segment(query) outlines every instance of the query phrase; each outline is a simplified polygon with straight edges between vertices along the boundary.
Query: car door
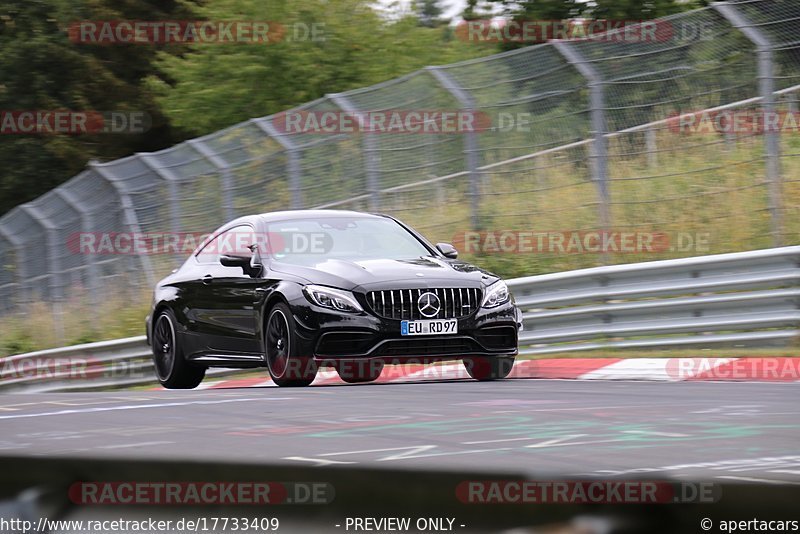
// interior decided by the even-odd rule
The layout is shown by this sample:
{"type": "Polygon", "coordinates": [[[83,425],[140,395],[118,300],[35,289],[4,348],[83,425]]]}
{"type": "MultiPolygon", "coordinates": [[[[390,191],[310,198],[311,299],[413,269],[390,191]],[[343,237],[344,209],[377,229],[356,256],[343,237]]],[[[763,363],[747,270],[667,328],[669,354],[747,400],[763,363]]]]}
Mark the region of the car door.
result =
{"type": "Polygon", "coordinates": [[[256,289],[262,282],[259,277],[253,277],[243,272],[242,268],[225,266],[220,263],[220,256],[226,254],[242,256],[253,253],[248,247],[255,242],[254,229],[249,225],[241,225],[229,229],[221,233],[204,247],[196,257],[200,270],[193,301],[192,312],[196,330],[204,339],[209,353],[222,356],[251,355],[261,354],[260,343],[257,337],[257,316],[255,304],[258,298],[256,289]]]}

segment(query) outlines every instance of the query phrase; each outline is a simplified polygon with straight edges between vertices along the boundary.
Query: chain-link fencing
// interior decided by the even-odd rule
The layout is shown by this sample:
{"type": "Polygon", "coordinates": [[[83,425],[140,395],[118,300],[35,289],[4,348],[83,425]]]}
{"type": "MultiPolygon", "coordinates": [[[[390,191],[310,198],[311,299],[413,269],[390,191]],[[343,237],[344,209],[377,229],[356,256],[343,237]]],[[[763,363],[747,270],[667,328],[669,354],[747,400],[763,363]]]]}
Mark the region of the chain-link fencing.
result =
{"type": "Polygon", "coordinates": [[[110,293],[138,302],[154,282],[184,260],[186,253],[122,254],[113,243],[108,253],[84,250],[82,238],[100,239],[124,235],[207,233],[236,216],[274,210],[316,207],[378,211],[400,217],[434,241],[456,241],[465,256],[511,275],[532,274],[597,265],[745,250],[797,243],[800,236],[800,138],[796,122],[800,87],[800,3],[793,0],[740,0],[725,2],[648,23],[649,38],[629,39],[630,28],[618,29],[597,38],[555,41],[451,65],[432,67],[371,87],[328,96],[284,113],[252,120],[156,153],[140,154],[107,163],[92,162],[81,174],[33,202],[19,206],[0,218],[0,313],[25,313],[30,302],[50,302],[58,315],[78,300],[100,305],[110,293]],[[445,132],[394,131],[380,134],[365,127],[375,113],[465,111],[481,126],[445,132]],[[593,232],[629,232],[660,237],[659,247],[588,247],[585,237],[593,232]],[[289,129],[287,116],[324,118],[325,114],[347,115],[361,126],[355,130],[289,129]],[[513,232],[516,247],[490,241],[503,232],[513,232]],[[534,236],[531,250],[522,250],[518,244],[524,231],[534,236]],[[777,117],[778,127],[758,126],[763,117],[777,117]],[[726,128],[725,121],[737,121],[738,128],[726,128]]]}

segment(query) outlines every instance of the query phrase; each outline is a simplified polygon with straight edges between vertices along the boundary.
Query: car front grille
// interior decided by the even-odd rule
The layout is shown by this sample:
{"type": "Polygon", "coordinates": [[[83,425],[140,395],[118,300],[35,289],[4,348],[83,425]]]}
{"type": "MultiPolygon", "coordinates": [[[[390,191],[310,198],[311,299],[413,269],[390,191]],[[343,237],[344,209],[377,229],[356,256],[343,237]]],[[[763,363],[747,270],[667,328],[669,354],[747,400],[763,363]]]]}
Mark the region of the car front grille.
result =
{"type": "Polygon", "coordinates": [[[479,308],[482,294],[480,288],[434,288],[430,289],[407,289],[372,291],[367,293],[367,301],[373,312],[380,317],[403,320],[442,319],[462,318],[471,314],[479,308]],[[421,313],[418,304],[419,297],[428,292],[435,294],[439,300],[440,310],[436,315],[426,316],[421,313]]]}

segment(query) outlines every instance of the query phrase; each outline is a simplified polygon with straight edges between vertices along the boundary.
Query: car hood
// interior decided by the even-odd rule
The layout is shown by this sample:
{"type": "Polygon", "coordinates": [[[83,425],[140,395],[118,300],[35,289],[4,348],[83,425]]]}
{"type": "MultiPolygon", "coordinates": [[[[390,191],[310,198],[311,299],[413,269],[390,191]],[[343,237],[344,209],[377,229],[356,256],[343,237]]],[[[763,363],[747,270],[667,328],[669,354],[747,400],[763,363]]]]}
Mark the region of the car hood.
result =
{"type": "Polygon", "coordinates": [[[408,260],[374,259],[359,261],[335,259],[325,259],[312,265],[283,264],[277,261],[271,264],[270,270],[299,276],[311,283],[351,290],[366,290],[379,289],[402,282],[402,288],[425,288],[445,285],[466,286],[488,285],[499,279],[494,274],[462,261],[431,257],[421,257],[408,260]]]}

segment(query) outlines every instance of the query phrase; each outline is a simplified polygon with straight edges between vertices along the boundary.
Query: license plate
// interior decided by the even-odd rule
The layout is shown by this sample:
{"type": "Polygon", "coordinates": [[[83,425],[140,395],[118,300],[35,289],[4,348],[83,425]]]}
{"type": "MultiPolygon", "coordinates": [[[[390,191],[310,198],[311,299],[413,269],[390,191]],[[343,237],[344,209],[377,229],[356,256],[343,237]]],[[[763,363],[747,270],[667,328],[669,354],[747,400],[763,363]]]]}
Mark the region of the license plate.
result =
{"type": "Polygon", "coordinates": [[[448,319],[446,320],[427,320],[409,321],[405,320],[401,322],[401,335],[405,336],[424,335],[451,334],[457,333],[457,319],[448,319]]]}

